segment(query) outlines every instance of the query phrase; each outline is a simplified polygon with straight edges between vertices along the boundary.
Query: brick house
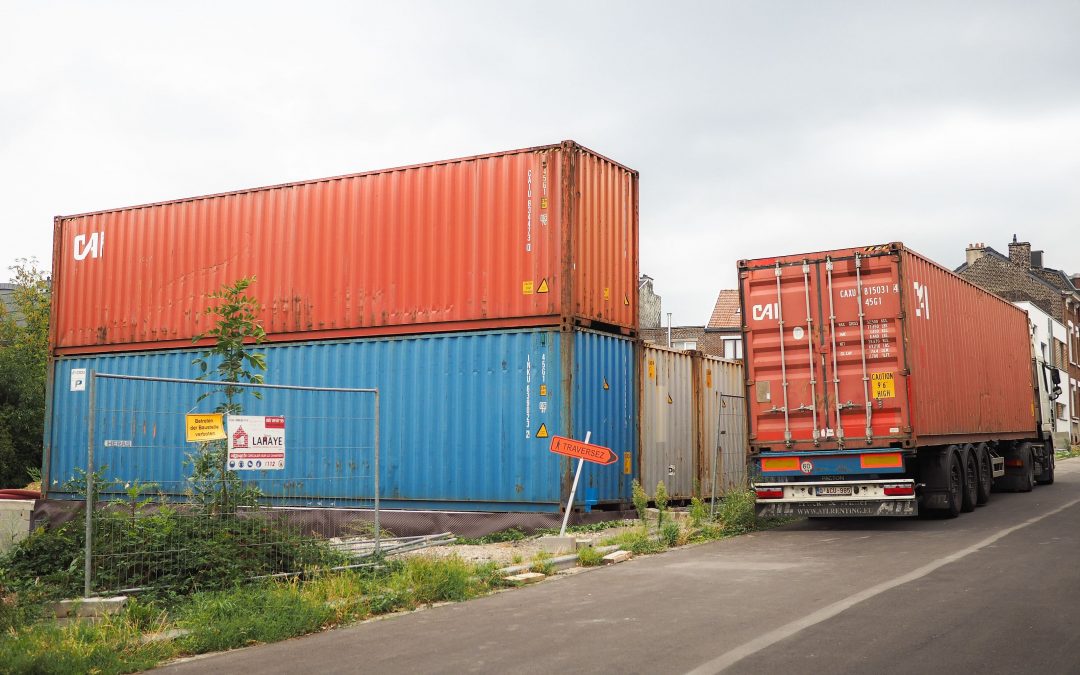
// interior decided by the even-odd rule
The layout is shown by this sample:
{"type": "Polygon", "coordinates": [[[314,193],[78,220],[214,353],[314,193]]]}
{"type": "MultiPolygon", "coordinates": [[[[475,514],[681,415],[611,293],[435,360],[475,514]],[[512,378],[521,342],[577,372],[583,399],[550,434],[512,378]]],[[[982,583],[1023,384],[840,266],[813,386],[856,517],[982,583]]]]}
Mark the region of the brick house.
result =
{"type": "Polygon", "coordinates": [[[709,341],[715,346],[717,355],[732,359],[743,359],[741,310],[738,290],[732,289],[720,290],[718,296],[705,331],[709,341]]]}
{"type": "MultiPolygon", "coordinates": [[[[709,354],[718,355],[713,351],[709,350],[705,340],[705,326],[672,326],[671,331],[671,348],[681,350],[697,350],[709,354]]],[[[658,327],[656,328],[641,328],[640,333],[641,338],[644,342],[661,346],[668,346],[668,327],[658,327]]]]}
{"type": "Polygon", "coordinates": [[[1060,270],[1044,266],[1043,251],[1032,251],[1030,242],[1018,242],[1015,234],[1007,256],[981,243],[969,245],[966,251],[966,261],[954,271],[975,284],[1011,302],[1030,302],[1064,325],[1066,340],[1052,339],[1051,361],[1062,373],[1062,392],[1068,395],[1072,443],[1080,443],[1080,286],[1080,275],[1070,276],[1060,270]]]}

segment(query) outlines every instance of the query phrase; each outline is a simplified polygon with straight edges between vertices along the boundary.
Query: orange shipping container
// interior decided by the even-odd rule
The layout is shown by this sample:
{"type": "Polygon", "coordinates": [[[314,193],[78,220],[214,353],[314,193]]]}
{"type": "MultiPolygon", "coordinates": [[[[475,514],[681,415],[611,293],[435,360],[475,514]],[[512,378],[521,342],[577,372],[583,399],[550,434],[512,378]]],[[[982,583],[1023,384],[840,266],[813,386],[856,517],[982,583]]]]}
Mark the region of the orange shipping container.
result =
{"type": "Polygon", "coordinates": [[[562,144],[57,218],[54,233],[52,344],[56,355],[180,347],[208,328],[205,294],[243,276],[257,276],[253,292],[264,305],[262,320],[272,341],[549,325],[569,323],[632,336],[638,323],[638,173],[568,140],[562,144]]]}

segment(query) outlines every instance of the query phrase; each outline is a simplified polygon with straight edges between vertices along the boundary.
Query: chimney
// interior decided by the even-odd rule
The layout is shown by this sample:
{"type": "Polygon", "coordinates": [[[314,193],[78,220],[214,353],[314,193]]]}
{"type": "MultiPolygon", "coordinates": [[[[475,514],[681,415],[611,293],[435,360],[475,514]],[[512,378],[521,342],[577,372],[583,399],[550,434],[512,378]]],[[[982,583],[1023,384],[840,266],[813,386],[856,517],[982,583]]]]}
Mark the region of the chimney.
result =
{"type": "Polygon", "coordinates": [[[1073,284],[1074,288],[1080,289],[1080,274],[1073,274],[1070,279],[1073,284]]]}
{"type": "Polygon", "coordinates": [[[983,243],[972,243],[974,244],[969,244],[966,250],[966,263],[969,267],[985,255],[985,247],[983,243]]]}
{"type": "Polygon", "coordinates": [[[1009,246],[1009,257],[1010,261],[1024,269],[1031,269],[1032,263],[1031,246],[1029,242],[1018,242],[1015,233],[1013,239],[1009,246]]]}

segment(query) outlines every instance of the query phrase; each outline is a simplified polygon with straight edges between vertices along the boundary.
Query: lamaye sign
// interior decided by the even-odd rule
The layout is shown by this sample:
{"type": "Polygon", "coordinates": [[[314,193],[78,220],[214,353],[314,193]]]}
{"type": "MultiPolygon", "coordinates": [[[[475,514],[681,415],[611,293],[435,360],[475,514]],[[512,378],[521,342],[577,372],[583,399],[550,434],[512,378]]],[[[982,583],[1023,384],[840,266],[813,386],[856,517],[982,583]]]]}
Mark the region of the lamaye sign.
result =
{"type": "Polygon", "coordinates": [[[230,470],[282,470],[285,465],[285,418],[281,416],[252,416],[228,415],[228,466],[230,470]]]}

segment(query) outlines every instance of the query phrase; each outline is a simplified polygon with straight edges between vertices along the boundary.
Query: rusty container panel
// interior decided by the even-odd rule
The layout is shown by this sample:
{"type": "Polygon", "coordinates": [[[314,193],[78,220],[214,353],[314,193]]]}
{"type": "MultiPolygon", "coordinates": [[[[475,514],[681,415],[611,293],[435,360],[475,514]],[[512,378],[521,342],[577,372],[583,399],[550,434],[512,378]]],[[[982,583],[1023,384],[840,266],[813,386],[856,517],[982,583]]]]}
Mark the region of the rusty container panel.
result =
{"type": "Polygon", "coordinates": [[[636,331],[638,250],[637,173],[569,141],[561,144],[59,218],[55,219],[53,353],[68,354],[182,347],[208,328],[205,295],[246,275],[258,278],[251,291],[265,307],[261,318],[272,342],[549,325],[570,323],[631,336],[636,331]]]}
{"type": "Polygon", "coordinates": [[[693,371],[693,357],[690,353],[645,344],[641,351],[641,410],[640,433],[641,483],[651,497],[659,481],[663,481],[671,499],[688,499],[694,495],[695,480],[696,441],[694,432],[695,418],[693,371]]]}
{"type": "Polygon", "coordinates": [[[697,477],[702,497],[721,496],[732,490],[747,486],[747,451],[744,371],[742,362],[699,354],[695,358],[696,433],[698,440],[697,477]]]}
{"type": "Polygon", "coordinates": [[[757,450],[823,450],[881,448],[1028,437],[1035,433],[1030,346],[1024,312],[896,243],[740,262],[740,295],[743,306],[750,446],[757,450]]]}

